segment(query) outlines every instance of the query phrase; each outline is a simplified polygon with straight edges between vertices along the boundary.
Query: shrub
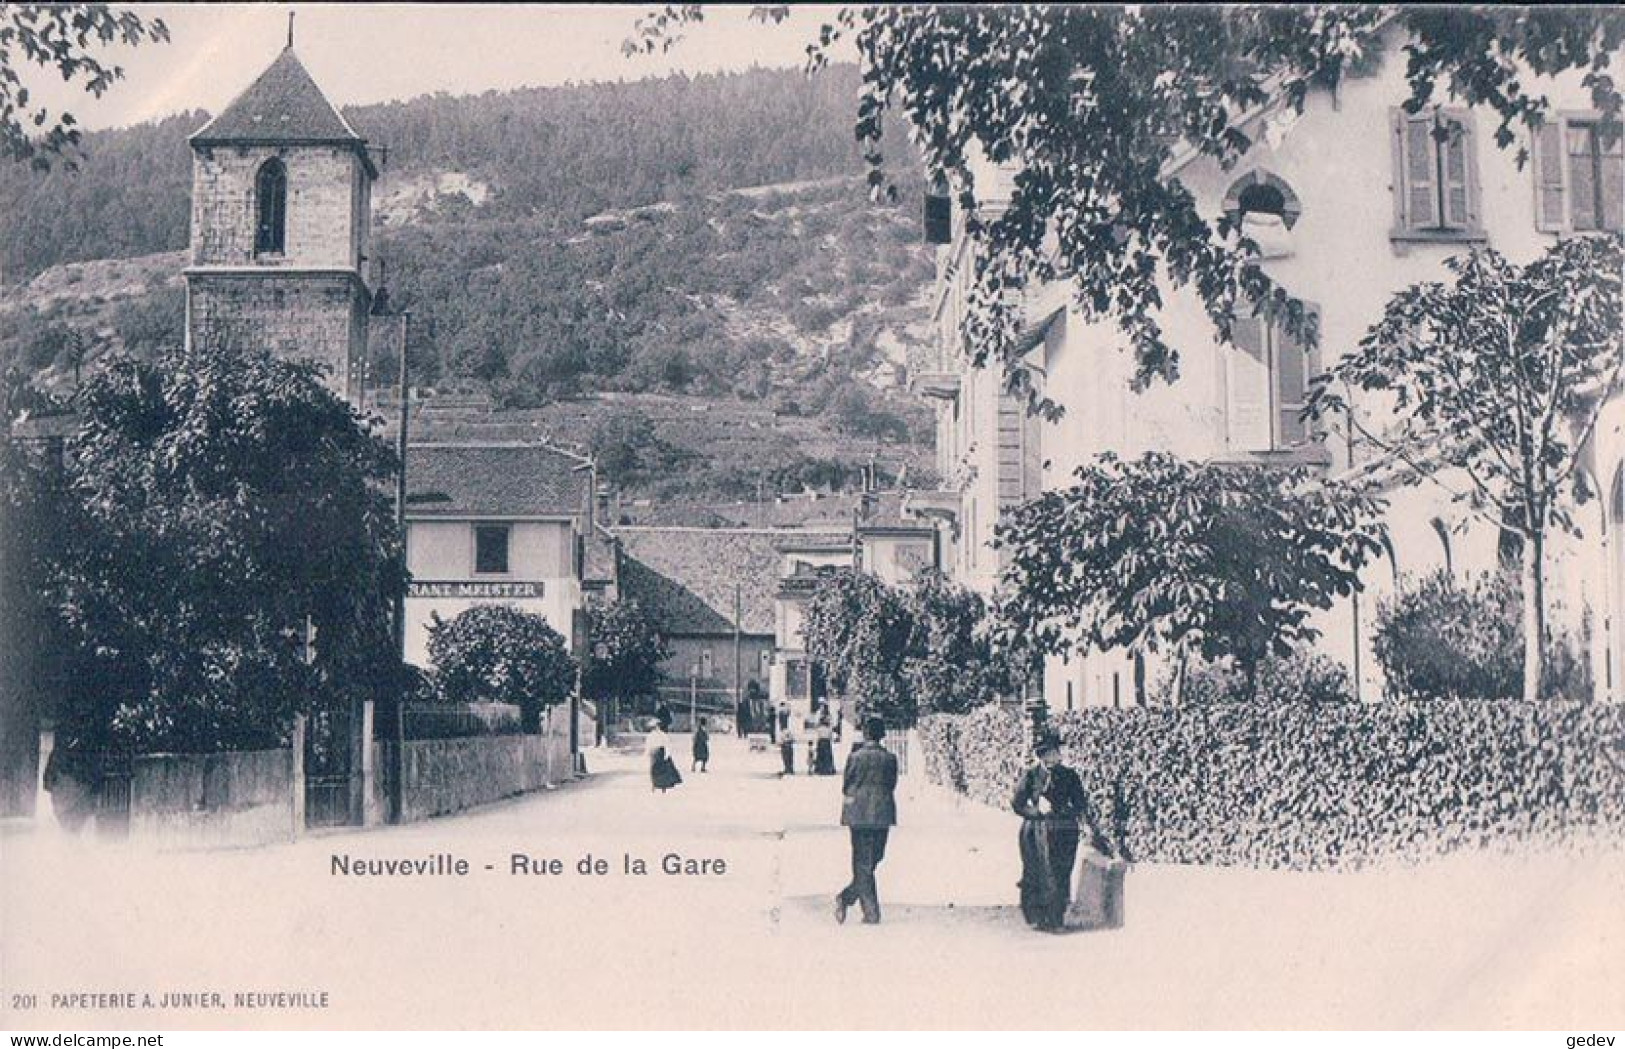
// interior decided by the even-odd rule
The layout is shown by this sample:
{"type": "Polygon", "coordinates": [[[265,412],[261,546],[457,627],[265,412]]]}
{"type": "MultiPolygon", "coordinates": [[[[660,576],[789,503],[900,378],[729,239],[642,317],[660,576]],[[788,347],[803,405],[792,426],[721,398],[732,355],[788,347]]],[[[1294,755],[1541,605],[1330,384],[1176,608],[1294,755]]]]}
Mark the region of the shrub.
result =
{"type": "Polygon", "coordinates": [[[570,695],[575,685],[576,661],[567,649],[565,640],[543,617],[501,605],[479,605],[464,611],[449,621],[430,616],[428,650],[434,665],[437,689],[443,701],[451,703],[507,703],[520,707],[525,732],[537,731],[541,709],[558,704],[570,695]]]}
{"type": "MultiPolygon", "coordinates": [[[[1346,669],[1334,659],[1309,649],[1300,648],[1285,656],[1267,656],[1259,666],[1256,701],[1267,705],[1304,703],[1315,704],[1351,702],[1354,698],[1351,679],[1346,669]]],[[[1247,701],[1245,677],[1228,661],[1211,662],[1192,659],[1186,670],[1183,697],[1177,694],[1177,681],[1172,675],[1157,692],[1158,703],[1163,706],[1194,705],[1247,701]]]]}
{"type": "MultiPolygon", "coordinates": [[[[1523,662],[1522,596],[1518,579],[1510,571],[1482,574],[1461,586],[1450,573],[1439,571],[1377,606],[1373,646],[1391,693],[1416,698],[1511,699],[1521,695],[1523,662]]],[[[1541,695],[1549,699],[1580,699],[1590,695],[1589,666],[1569,637],[1555,631],[1548,643],[1541,695]]]]}
{"type": "MultiPolygon", "coordinates": [[[[1051,719],[1098,812],[1116,814],[1129,855],[1150,861],[1311,869],[1353,867],[1390,857],[1413,858],[1467,848],[1570,841],[1592,832],[1625,833],[1625,765],[1613,756],[1625,749],[1625,706],[1511,701],[1432,701],[1371,704],[1295,704],[1229,703],[1178,708],[1096,708],[1057,715],[1051,719]]],[[[1019,711],[991,705],[968,715],[939,715],[923,719],[920,732],[927,776],[1002,809],[1027,759],[1026,725],[1019,711]]]]}

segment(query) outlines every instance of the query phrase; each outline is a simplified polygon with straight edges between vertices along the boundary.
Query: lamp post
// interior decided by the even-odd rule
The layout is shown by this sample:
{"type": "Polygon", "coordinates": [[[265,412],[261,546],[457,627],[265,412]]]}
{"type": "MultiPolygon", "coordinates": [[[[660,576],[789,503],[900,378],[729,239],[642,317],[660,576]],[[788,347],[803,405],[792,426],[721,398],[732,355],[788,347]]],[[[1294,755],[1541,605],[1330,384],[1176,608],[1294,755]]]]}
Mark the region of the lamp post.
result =
{"type": "MultiPolygon", "coordinates": [[[[600,706],[598,723],[600,741],[607,746],[612,743],[611,730],[616,704],[613,694],[607,694],[600,706]]],[[[592,646],[591,654],[595,663],[602,663],[608,660],[610,653],[609,646],[601,639],[592,646]]]]}

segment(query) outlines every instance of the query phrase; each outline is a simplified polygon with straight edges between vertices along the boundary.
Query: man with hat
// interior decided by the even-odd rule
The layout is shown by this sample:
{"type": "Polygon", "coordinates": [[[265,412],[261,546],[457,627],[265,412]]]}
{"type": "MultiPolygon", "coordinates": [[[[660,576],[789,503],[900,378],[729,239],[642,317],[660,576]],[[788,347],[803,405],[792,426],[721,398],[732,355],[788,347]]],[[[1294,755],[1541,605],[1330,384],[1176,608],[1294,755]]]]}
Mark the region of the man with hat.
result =
{"type": "Polygon", "coordinates": [[[880,743],[886,733],[884,719],[872,716],[865,720],[863,729],[864,741],[848,756],[844,770],[841,824],[849,828],[851,845],[852,881],[835,897],[834,914],[838,923],[844,923],[848,908],[855,902],[861,904],[864,924],[878,924],[881,916],[874,870],[883,859],[890,827],[896,824],[895,790],[898,776],[898,759],[880,743]]]}
{"type": "Polygon", "coordinates": [[[1013,808],[1024,820],[1018,837],[1023,873],[1019,884],[1021,909],[1028,924],[1039,931],[1062,932],[1071,889],[1071,876],[1079,845],[1080,821],[1089,825],[1096,848],[1109,854],[1110,849],[1094,822],[1079,773],[1061,763],[1060,738],[1052,731],[1042,732],[1035,746],[1036,763],[1024,773],[1013,798],[1013,808]]]}

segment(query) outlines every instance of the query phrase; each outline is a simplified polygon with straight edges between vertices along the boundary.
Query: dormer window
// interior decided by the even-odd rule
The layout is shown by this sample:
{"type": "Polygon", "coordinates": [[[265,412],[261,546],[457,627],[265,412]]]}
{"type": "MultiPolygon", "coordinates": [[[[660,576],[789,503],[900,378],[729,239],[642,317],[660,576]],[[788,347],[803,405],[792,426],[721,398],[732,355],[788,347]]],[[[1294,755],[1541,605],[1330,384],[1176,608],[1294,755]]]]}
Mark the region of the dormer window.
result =
{"type": "Polygon", "coordinates": [[[261,166],[256,179],[256,229],[255,248],[256,254],[283,254],[285,250],[286,210],[286,171],[281,159],[271,158],[261,166]]]}

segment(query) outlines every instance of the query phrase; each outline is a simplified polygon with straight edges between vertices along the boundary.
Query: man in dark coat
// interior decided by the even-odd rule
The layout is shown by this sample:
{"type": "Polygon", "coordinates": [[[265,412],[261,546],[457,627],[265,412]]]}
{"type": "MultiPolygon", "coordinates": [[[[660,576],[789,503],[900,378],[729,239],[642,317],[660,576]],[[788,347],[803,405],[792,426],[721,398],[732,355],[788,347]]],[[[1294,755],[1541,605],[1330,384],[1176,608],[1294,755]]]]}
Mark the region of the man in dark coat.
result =
{"type": "Polygon", "coordinates": [[[895,790],[898,776],[898,759],[881,744],[885,731],[884,720],[870,716],[864,726],[865,741],[848,756],[844,773],[841,824],[850,830],[853,879],[835,898],[834,913],[837,922],[844,923],[848,908],[855,902],[860,903],[865,924],[878,924],[881,916],[874,870],[883,859],[889,830],[896,822],[895,790]]]}

